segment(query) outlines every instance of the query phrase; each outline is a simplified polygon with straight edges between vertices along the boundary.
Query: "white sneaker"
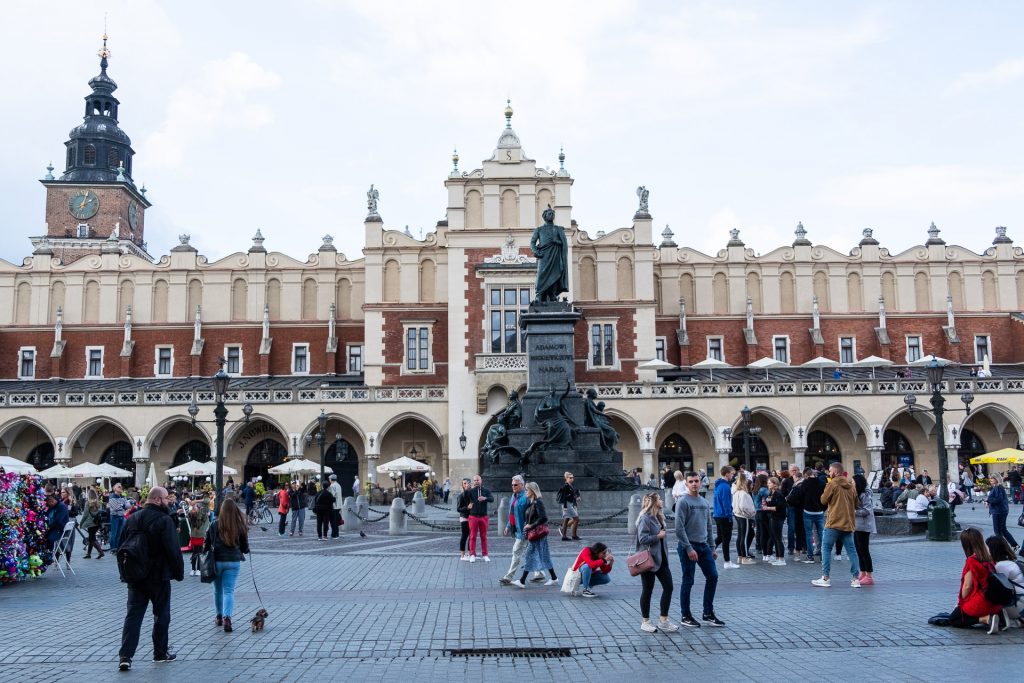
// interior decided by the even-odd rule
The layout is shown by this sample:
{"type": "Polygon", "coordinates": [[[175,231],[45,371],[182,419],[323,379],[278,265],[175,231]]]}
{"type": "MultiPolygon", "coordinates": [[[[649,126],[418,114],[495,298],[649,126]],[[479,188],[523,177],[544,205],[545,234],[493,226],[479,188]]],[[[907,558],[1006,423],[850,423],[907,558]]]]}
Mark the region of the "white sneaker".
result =
{"type": "Polygon", "coordinates": [[[491,561],[488,555],[484,555],[482,559],[483,559],[484,562],[489,562],[491,561]]]}
{"type": "Polygon", "coordinates": [[[819,587],[831,587],[830,578],[823,577],[818,579],[812,580],[812,585],[819,587]]]}
{"type": "Polygon", "coordinates": [[[661,631],[666,633],[670,633],[677,632],[679,629],[678,625],[675,624],[668,620],[664,621],[659,621],[657,624],[657,629],[661,631]]]}
{"type": "Polygon", "coordinates": [[[851,588],[860,588],[861,584],[859,580],[857,579],[852,579],[850,585],[851,588]]]}
{"type": "Polygon", "coordinates": [[[468,561],[471,563],[475,563],[476,559],[476,556],[474,555],[470,555],[468,561]]]}
{"type": "Polygon", "coordinates": [[[471,556],[465,555],[464,555],[459,558],[461,562],[462,561],[470,561],[471,556]]]}
{"type": "Polygon", "coordinates": [[[525,584],[518,580],[514,580],[516,581],[512,581],[510,585],[514,586],[518,588],[523,589],[526,587],[525,584]]]}
{"type": "Polygon", "coordinates": [[[556,579],[550,579],[543,584],[545,586],[549,586],[558,585],[561,583],[556,579]]]}
{"type": "Polygon", "coordinates": [[[642,622],[641,626],[641,630],[648,633],[656,633],[658,629],[653,623],[648,621],[649,622],[642,622]]]}
{"type": "Polygon", "coordinates": [[[783,559],[778,559],[771,562],[769,563],[773,566],[786,566],[787,562],[783,559]]]}
{"type": "Polygon", "coordinates": [[[836,554],[834,557],[834,561],[841,561],[843,560],[843,556],[839,554],[836,554]]]}
{"type": "Polygon", "coordinates": [[[738,563],[731,561],[724,563],[723,568],[728,569],[735,568],[739,568],[740,566],[738,563]]]}
{"type": "Polygon", "coordinates": [[[764,557],[763,562],[767,562],[770,563],[776,561],[777,558],[773,555],[768,555],[764,557]]]}

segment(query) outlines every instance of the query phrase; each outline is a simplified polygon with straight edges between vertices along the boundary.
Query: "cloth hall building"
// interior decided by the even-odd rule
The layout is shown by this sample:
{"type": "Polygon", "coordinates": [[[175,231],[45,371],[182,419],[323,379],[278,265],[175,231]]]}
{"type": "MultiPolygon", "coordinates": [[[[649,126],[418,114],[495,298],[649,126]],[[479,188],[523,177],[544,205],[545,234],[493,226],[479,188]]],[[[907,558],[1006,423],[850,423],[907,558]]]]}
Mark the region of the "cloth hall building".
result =
{"type": "Polygon", "coordinates": [[[962,365],[947,372],[943,390],[952,398],[969,389],[976,396],[970,413],[947,414],[945,440],[952,466],[968,456],[1023,442],[1024,375],[1017,370],[1024,346],[1024,254],[1000,226],[981,252],[943,242],[935,225],[921,233],[925,244],[892,254],[868,232],[840,249],[812,243],[800,225],[792,242],[757,257],[734,229],[714,255],[677,245],[668,229],[657,236],[645,189],[634,216],[608,217],[606,225],[579,225],[573,218],[573,178],[560,154],[557,171],[549,171],[528,156],[512,125],[510,107],[491,155],[471,171],[460,170],[457,155],[443,184],[446,218],[421,240],[388,225],[374,188],[369,192],[363,254],[353,261],[337,251],[328,236],[308,258],[279,252],[258,233],[246,249],[212,262],[190,245],[186,234],[167,255],[151,256],[145,240],[146,221],[160,213],[135,183],[134,150],[118,123],[119,105],[103,51],[100,73],[89,82],[84,119],[68,136],[64,173],[44,177],[46,235],[28,235],[34,250],[20,265],[0,261],[0,451],[38,466],[102,461],[134,468],[140,481],[153,463],[158,472],[191,459],[207,459],[213,447],[212,424],[192,424],[185,408],[195,400],[209,421],[214,400],[210,379],[222,357],[231,376],[225,462],[250,478],[297,454],[318,460],[318,414],[326,413],[327,464],[345,477],[372,478],[375,465],[405,454],[428,463],[439,478],[466,476],[479,471],[479,450],[493,415],[527,379],[519,319],[532,297],[536,266],[528,239],[549,204],[570,240],[570,299],[583,316],[575,331],[575,372],[580,389],[595,388],[618,431],[625,467],[652,473],[662,466],[711,468],[744,461],[744,426],[758,426],[747,465],[770,467],[837,459],[850,469],[905,463],[937,473],[935,422],[930,412],[907,413],[904,394],[931,394],[922,368],[894,371],[930,353],[962,365]],[[821,357],[842,363],[841,371],[799,366],[821,357]],[[750,369],[745,366],[766,357],[781,362],[778,368],[750,369]],[[255,407],[249,423],[238,421],[244,401],[255,407]],[[992,369],[974,377],[966,367],[987,361],[992,369]],[[861,367],[870,356],[894,366],[861,367]]]}

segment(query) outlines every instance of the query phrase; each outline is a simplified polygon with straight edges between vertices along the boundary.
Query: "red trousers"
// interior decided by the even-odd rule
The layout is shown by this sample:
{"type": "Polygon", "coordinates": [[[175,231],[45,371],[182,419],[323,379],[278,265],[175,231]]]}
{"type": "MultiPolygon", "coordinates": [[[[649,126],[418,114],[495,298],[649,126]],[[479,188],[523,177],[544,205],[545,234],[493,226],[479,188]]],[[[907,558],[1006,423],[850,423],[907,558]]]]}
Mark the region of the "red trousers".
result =
{"type": "Polygon", "coordinates": [[[468,516],[469,532],[468,551],[470,556],[475,555],[477,534],[479,533],[481,543],[482,555],[487,556],[488,554],[487,531],[489,518],[485,516],[473,516],[468,516]]]}

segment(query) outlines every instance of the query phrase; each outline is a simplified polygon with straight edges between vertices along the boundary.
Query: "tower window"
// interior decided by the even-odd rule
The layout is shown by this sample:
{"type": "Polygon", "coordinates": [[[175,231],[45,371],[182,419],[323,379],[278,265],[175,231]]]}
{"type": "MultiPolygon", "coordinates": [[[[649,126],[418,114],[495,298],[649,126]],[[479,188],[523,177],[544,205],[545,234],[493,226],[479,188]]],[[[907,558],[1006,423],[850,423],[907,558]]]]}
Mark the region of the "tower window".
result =
{"type": "Polygon", "coordinates": [[[117,148],[111,148],[108,152],[108,164],[109,168],[115,169],[118,167],[120,159],[119,158],[119,154],[117,148]]]}
{"type": "Polygon", "coordinates": [[[67,163],[66,165],[68,169],[74,166],[75,160],[75,149],[73,146],[69,146],[67,152],[67,163]]]}
{"type": "Polygon", "coordinates": [[[97,160],[97,154],[95,146],[90,144],[85,146],[84,151],[84,165],[95,165],[97,160]]]}

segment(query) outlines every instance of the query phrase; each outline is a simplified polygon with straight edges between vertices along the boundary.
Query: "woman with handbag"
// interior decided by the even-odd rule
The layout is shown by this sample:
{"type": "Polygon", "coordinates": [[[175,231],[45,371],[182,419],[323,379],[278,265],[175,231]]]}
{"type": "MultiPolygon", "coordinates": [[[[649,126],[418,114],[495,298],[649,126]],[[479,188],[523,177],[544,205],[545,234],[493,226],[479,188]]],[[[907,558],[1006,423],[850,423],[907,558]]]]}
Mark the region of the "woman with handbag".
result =
{"type": "Polygon", "coordinates": [[[673,590],[673,582],[665,548],[666,527],[661,492],[651,492],[644,497],[641,510],[636,525],[636,540],[638,553],[626,559],[628,563],[638,556],[643,548],[649,554],[650,562],[649,568],[641,573],[642,589],[640,604],[642,619],[641,630],[648,633],[654,633],[659,630],[668,633],[678,631],[678,626],[668,620],[668,616],[673,590]],[[656,626],[650,619],[650,605],[656,577],[662,588],[660,604],[660,620],[656,626]]]}
{"type": "Polygon", "coordinates": [[[191,550],[191,576],[199,576],[203,549],[207,532],[210,526],[210,520],[208,511],[202,500],[198,499],[192,502],[187,517],[190,530],[190,537],[189,546],[191,550]]]}
{"type": "Polygon", "coordinates": [[[316,517],[318,540],[327,541],[329,536],[330,522],[333,518],[334,505],[335,499],[329,487],[324,487],[314,498],[313,510],[316,517]]]}
{"type": "Polygon", "coordinates": [[[225,498],[222,503],[219,516],[211,525],[207,533],[204,549],[213,553],[216,569],[216,574],[213,582],[216,613],[216,626],[223,626],[225,633],[233,632],[231,619],[233,611],[235,587],[240,570],[240,564],[244,559],[244,554],[250,552],[247,535],[247,521],[232,498],[225,498]]]}
{"type": "Polygon", "coordinates": [[[83,559],[87,559],[91,558],[92,549],[95,548],[98,554],[97,559],[102,558],[105,554],[97,540],[96,536],[101,524],[101,516],[102,506],[99,497],[94,488],[90,487],[87,493],[87,499],[82,511],[82,516],[80,522],[80,526],[85,529],[88,535],[86,542],[86,553],[83,559]]]}
{"type": "Polygon", "coordinates": [[[517,581],[513,581],[511,585],[521,588],[525,588],[527,576],[532,571],[548,571],[550,579],[543,584],[549,586],[558,584],[557,578],[550,555],[547,537],[549,531],[547,523],[548,519],[539,486],[536,482],[527,482],[526,487],[526,494],[528,502],[525,513],[525,522],[523,529],[526,534],[528,545],[522,564],[522,575],[517,581]]]}
{"type": "Polygon", "coordinates": [[[742,473],[735,480],[732,495],[734,517],[737,523],[737,529],[736,546],[740,564],[753,564],[756,560],[750,554],[750,545],[754,537],[754,522],[756,512],[750,491],[751,483],[742,473]]]}

